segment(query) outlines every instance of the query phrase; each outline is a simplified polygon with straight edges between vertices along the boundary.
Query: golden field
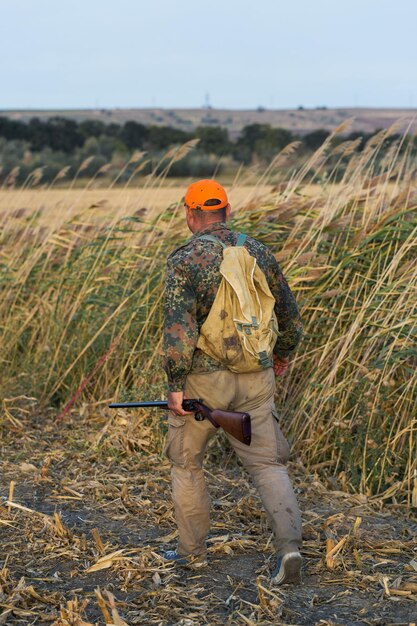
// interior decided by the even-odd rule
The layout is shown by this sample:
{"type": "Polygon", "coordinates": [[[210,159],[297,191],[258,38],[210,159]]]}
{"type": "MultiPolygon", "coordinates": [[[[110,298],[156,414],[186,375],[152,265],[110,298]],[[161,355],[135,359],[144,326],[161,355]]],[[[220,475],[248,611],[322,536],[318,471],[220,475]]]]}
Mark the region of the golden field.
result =
{"type": "MultiPolygon", "coordinates": [[[[53,230],[60,227],[75,216],[82,216],[86,221],[96,223],[100,222],[105,223],[124,216],[132,215],[137,211],[144,208],[149,212],[162,212],[170,206],[182,205],[182,200],[188,183],[176,181],[171,185],[165,185],[158,188],[150,187],[129,188],[125,190],[117,189],[34,189],[12,190],[0,189],[0,219],[10,227],[21,227],[23,218],[28,218],[35,212],[39,212],[36,222],[37,225],[45,226],[53,230]]],[[[251,185],[239,184],[228,189],[231,205],[237,209],[261,198],[272,190],[273,185],[251,185]]]]}

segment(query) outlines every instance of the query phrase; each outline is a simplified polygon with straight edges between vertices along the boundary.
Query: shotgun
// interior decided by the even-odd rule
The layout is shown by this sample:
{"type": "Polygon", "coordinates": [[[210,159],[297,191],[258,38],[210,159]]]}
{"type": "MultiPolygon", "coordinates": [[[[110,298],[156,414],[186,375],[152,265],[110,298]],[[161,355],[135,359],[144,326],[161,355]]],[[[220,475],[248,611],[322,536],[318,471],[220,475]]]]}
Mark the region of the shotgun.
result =
{"type": "MultiPolygon", "coordinates": [[[[195,413],[195,420],[200,421],[207,419],[217,428],[222,427],[224,431],[246,445],[250,445],[251,441],[251,423],[249,413],[224,411],[219,409],[212,410],[204,404],[201,400],[191,399],[187,399],[183,401],[182,406],[185,411],[189,411],[195,413]]],[[[120,408],[130,409],[131,408],[157,408],[169,410],[167,401],[147,401],[149,402],[109,403],[109,408],[115,409],[120,408]]]]}

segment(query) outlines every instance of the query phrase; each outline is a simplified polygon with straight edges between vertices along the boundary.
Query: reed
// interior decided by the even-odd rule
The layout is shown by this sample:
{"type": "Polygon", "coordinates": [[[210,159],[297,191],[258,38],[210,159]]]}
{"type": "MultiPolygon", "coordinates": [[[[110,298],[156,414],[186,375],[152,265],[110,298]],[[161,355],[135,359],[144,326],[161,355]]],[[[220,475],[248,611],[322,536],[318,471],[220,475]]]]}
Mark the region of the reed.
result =
{"type": "MultiPolygon", "coordinates": [[[[281,168],[297,148],[293,143],[275,158],[266,172],[258,172],[259,185],[278,183],[274,192],[256,202],[249,196],[245,205],[233,215],[233,227],[259,238],[273,249],[297,298],[305,326],[304,339],[292,361],[290,373],[279,382],[277,402],[285,428],[302,463],[309,471],[334,475],[341,490],[384,495],[411,505],[413,478],[416,468],[417,383],[416,310],[417,306],[416,215],[415,163],[402,138],[384,149],[385,138],[394,132],[394,128],[382,132],[359,153],[357,141],[333,147],[331,138],[287,180],[280,179],[281,168]],[[321,177],[314,196],[306,189],[321,177]]],[[[141,171],[139,154],[127,186],[119,188],[114,206],[106,206],[108,221],[95,220],[91,209],[64,212],[49,223],[39,219],[39,210],[23,214],[20,221],[3,216],[1,239],[0,315],[1,391],[3,398],[22,395],[35,397],[42,406],[54,406],[59,413],[88,403],[91,411],[102,410],[109,398],[129,399],[164,394],[165,383],[160,357],[165,256],[187,237],[181,204],[173,204],[161,212],[152,208],[152,194],[158,194],[171,164],[194,147],[190,143],[166,156],[162,174],[152,173],[145,184],[151,199],[147,208],[131,211],[136,192],[132,184],[141,171]]],[[[155,425],[151,449],[158,452],[162,434],[155,425]]],[[[39,171],[31,177],[34,198],[42,176],[39,171]]],[[[13,182],[9,179],[10,206],[17,209],[13,182]]],[[[149,415],[135,416],[136,423],[149,424],[149,415]]],[[[234,185],[245,183],[244,170],[236,178],[234,185]]],[[[71,193],[84,194],[85,190],[73,189],[75,180],[70,183],[71,193]]],[[[51,187],[43,193],[57,193],[51,187]]]]}

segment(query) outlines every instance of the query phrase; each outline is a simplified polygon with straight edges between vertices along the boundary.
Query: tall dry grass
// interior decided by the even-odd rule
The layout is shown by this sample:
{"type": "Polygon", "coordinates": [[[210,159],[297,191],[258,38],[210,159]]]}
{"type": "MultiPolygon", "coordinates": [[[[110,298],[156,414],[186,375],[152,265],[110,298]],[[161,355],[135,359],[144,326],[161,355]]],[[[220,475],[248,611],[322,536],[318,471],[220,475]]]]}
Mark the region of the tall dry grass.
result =
{"type": "MultiPolygon", "coordinates": [[[[417,384],[416,309],[417,305],[416,214],[415,162],[401,139],[386,149],[383,140],[395,131],[394,127],[380,133],[359,153],[357,141],[346,141],[334,149],[331,136],[315,154],[284,183],[279,174],[298,146],[290,144],[259,177],[259,184],[279,180],[275,193],[260,202],[250,202],[233,216],[233,227],[263,240],[274,250],[300,305],[305,328],[305,337],[293,360],[290,373],[281,383],[277,401],[286,429],[306,469],[334,475],[341,490],[359,490],[368,495],[379,493],[410,505],[413,481],[416,471],[417,384]],[[305,195],[306,186],[321,180],[316,196],[305,195]]],[[[93,222],[88,211],[65,215],[50,225],[40,222],[38,213],[24,215],[19,228],[4,215],[1,242],[1,298],[0,305],[1,389],[5,409],[20,395],[31,396],[62,411],[72,397],[75,406],[88,404],[91,411],[103,410],[109,399],[159,397],[164,394],[165,382],[160,360],[164,268],[166,255],[187,236],[179,203],[162,211],[145,210],[129,211],[132,188],[121,188],[118,205],[109,210],[107,224],[93,222]]],[[[146,185],[154,194],[160,189],[170,165],[161,174],[148,176],[146,185]]],[[[194,146],[188,145],[169,155],[171,164],[194,146]]],[[[155,425],[151,448],[158,450],[161,432],[155,425]]],[[[10,190],[11,206],[17,207],[19,190],[10,190]]],[[[150,417],[138,416],[135,421],[149,428],[150,417]]],[[[233,184],[243,184],[245,173],[241,172],[233,184]]],[[[338,127],[333,136],[346,128],[338,127]]]]}

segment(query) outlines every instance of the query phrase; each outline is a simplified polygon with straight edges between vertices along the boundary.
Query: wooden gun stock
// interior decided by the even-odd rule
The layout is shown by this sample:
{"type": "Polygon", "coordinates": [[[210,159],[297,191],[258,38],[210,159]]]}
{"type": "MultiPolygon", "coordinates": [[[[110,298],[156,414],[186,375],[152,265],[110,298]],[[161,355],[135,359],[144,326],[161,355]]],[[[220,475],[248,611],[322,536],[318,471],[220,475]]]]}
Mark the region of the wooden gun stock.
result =
{"type": "Polygon", "coordinates": [[[251,424],[250,415],[247,413],[222,411],[223,410],[213,410],[211,415],[220,427],[232,436],[241,442],[249,446],[251,442],[251,424]]]}
{"type": "Polygon", "coordinates": [[[184,410],[189,410],[196,413],[196,420],[200,415],[209,420],[216,428],[220,427],[229,434],[245,445],[250,445],[251,441],[251,422],[249,413],[237,412],[233,412],[216,409],[212,410],[201,402],[196,400],[184,400],[183,405],[184,410]]]}

